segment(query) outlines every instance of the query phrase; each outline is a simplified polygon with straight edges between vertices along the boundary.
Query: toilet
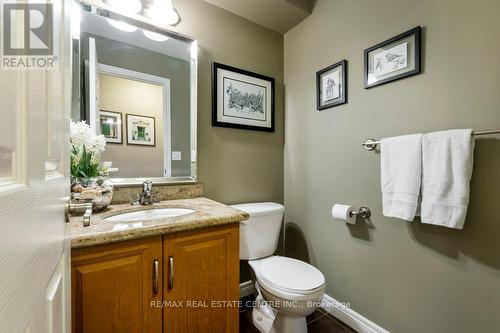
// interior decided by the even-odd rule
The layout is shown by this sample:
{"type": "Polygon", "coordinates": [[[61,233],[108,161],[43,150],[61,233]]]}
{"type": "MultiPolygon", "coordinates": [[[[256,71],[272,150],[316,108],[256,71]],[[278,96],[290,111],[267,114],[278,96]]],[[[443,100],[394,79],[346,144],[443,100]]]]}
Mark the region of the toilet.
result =
{"type": "Polygon", "coordinates": [[[262,333],[307,333],[306,316],[314,312],[319,305],[325,292],[325,279],[322,273],[315,267],[302,261],[286,257],[273,255],[277,247],[284,211],[284,206],[270,202],[233,205],[234,208],[247,212],[251,218],[240,223],[240,260],[248,260],[255,276],[256,302],[252,314],[253,323],[262,333]]]}

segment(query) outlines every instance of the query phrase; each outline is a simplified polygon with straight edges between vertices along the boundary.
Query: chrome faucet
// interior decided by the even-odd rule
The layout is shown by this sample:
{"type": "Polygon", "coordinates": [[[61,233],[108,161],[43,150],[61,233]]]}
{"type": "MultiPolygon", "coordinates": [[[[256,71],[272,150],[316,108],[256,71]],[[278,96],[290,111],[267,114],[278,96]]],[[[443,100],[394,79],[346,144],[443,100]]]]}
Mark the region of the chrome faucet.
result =
{"type": "Polygon", "coordinates": [[[151,205],[154,203],[159,202],[153,196],[153,185],[152,181],[144,181],[142,185],[142,194],[136,196],[138,197],[132,203],[132,205],[151,205]]]}

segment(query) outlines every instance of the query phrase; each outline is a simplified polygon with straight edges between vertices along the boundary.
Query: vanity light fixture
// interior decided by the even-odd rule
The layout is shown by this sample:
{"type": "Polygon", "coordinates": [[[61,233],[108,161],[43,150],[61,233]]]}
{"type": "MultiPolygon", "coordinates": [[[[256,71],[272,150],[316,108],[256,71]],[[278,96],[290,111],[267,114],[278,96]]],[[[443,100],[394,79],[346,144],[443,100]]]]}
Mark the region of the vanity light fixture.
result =
{"type": "Polygon", "coordinates": [[[165,36],[165,35],[150,31],[146,30],[143,30],[143,34],[148,38],[154,41],[161,42],[163,42],[169,39],[169,37],[165,36]]]}
{"type": "Polygon", "coordinates": [[[172,0],[154,0],[150,7],[144,10],[145,15],[156,22],[160,24],[164,24],[173,26],[177,25],[180,21],[180,17],[177,11],[173,5],[172,0]]]}
{"type": "Polygon", "coordinates": [[[106,3],[113,7],[119,12],[126,14],[135,14],[139,13],[142,9],[142,5],[140,0],[105,0],[106,3]]]}
{"type": "Polygon", "coordinates": [[[118,21],[110,18],[107,18],[108,23],[114,27],[114,28],[127,32],[133,32],[137,30],[137,27],[131,25],[127,23],[122,21],[118,21]]]}

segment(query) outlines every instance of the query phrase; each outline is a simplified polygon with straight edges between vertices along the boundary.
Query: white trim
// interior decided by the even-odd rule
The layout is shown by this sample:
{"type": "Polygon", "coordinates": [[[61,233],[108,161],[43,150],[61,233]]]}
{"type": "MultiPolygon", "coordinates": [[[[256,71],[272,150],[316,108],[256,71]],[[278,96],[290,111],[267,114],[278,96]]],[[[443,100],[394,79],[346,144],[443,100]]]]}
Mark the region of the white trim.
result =
{"type": "Polygon", "coordinates": [[[240,298],[248,296],[255,293],[255,291],[253,283],[251,280],[248,281],[240,283],[240,298]]]}
{"type": "MultiPolygon", "coordinates": [[[[355,330],[360,333],[391,333],[355,311],[347,307],[342,303],[338,301],[326,294],[324,294],[321,303],[321,307],[330,314],[355,330]]],[[[251,280],[240,283],[240,299],[255,293],[254,283],[251,280]]]]}
{"type": "Polygon", "coordinates": [[[97,61],[96,43],[94,38],[89,37],[89,60],[88,64],[89,84],[89,117],[90,119],[89,124],[92,132],[97,133],[98,128],[97,124],[97,120],[99,116],[98,103],[97,97],[99,87],[98,84],[98,76],[97,78],[98,69],[96,65],[98,66],[97,61]]]}
{"type": "Polygon", "coordinates": [[[363,316],[355,311],[347,307],[330,296],[325,294],[322,299],[322,303],[321,307],[336,318],[340,320],[355,330],[360,333],[391,333],[384,329],[363,316]]]}
{"type": "MultiPolygon", "coordinates": [[[[170,93],[170,79],[153,75],[122,68],[99,63],[98,66],[98,72],[123,78],[132,79],[143,82],[163,86],[163,92],[164,124],[163,132],[164,136],[164,177],[171,177],[171,134],[172,136],[171,127],[171,109],[170,100],[171,102],[170,93]]],[[[127,133],[123,133],[124,140],[126,140],[127,133]]],[[[90,121],[92,124],[92,116],[90,121]]],[[[97,122],[97,119],[93,120],[97,122]]]]}
{"type": "Polygon", "coordinates": [[[198,85],[197,81],[198,63],[198,44],[196,40],[191,43],[190,50],[190,117],[190,130],[191,168],[191,175],[195,180],[197,176],[197,89],[198,85]]]}

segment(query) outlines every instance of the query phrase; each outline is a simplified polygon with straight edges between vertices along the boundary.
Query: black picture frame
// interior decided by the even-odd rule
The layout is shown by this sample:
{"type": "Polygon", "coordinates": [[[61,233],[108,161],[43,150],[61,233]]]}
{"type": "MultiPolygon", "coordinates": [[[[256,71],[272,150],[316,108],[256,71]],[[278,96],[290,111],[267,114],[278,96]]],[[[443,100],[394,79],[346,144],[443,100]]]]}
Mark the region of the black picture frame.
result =
{"type": "Polygon", "coordinates": [[[156,147],[156,118],[154,117],[141,115],[133,114],[128,114],[127,112],[126,117],[126,141],[127,145],[135,146],[150,147],[156,147]],[[153,135],[154,140],[154,144],[148,144],[130,143],[129,140],[129,127],[128,120],[129,116],[139,117],[144,118],[148,118],[153,119],[154,132],[153,135]]]}
{"type": "Polygon", "coordinates": [[[109,139],[105,137],[106,141],[106,144],[112,144],[123,145],[123,114],[120,112],[111,111],[102,109],[100,110],[99,119],[99,126],[103,126],[101,124],[101,113],[103,112],[107,113],[116,114],[119,119],[120,123],[119,125],[120,137],[120,141],[118,142],[108,141],[109,139]]]}
{"type": "Polygon", "coordinates": [[[317,110],[320,111],[333,107],[344,104],[346,104],[348,100],[347,96],[348,92],[347,75],[347,60],[344,59],[336,63],[321,70],[316,73],[316,94],[317,110]],[[326,73],[331,71],[337,67],[341,67],[341,80],[340,97],[337,98],[326,104],[321,103],[322,92],[321,81],[322,75],[326,73]]]}
{"type": "MultiPolygon", "coordinates": [[[[275,79],[264,75],[242,69],[219,63],[213,61],[212,68],[212,126],[219,127],[231,128],[270,132],[275,132],[275,79]],[[218,87],[218,70],[220,69],[265,81],[269,82],[270,86],[270,107],[271,109],[269,113],[271,120],[269,127],[251,125],[220,121],[218,118],[219,105],[218,100],[218,94],[223,91],[223,87],[218,87]]],[[[265,110],[266,114],[267,117],[267,110],[265,110]]],[[[246,82],[244,82],[250,84],[252,83],[246,82]]]]}
{"type": "Polygon", "coordinates": [[[375,45],[369,48],[364,50],[364,88],[367,89],[380,85],[381,85],[398,80],[421,73],[421,41],[422,29],[420,25],[416,27],[411,29],[400,34],[375,45]],[[374,83],[369,83],[369,56],[371,52],[378,49],[383,47],[394,43],[400,40],[403,40],[413,35],[414,35],[415,45],[413,51],[413,53],[415,68],[412,70],[389,77],[378,81],[374,83]]]}

